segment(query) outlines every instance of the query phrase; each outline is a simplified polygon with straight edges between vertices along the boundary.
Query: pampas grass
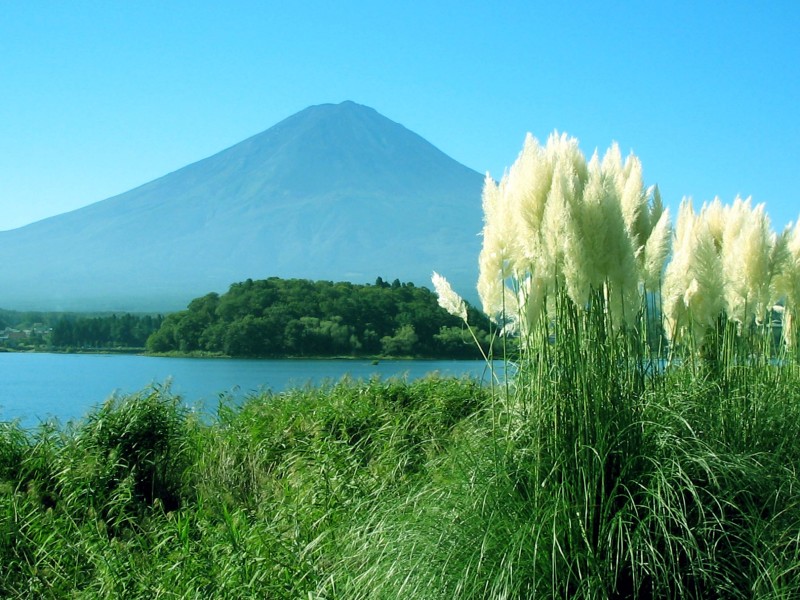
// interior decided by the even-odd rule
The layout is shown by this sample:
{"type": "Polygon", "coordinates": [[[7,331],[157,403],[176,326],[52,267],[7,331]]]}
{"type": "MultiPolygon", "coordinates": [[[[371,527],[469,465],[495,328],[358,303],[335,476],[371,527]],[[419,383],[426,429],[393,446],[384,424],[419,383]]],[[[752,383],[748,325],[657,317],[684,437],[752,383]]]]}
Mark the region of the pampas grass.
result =
{"type": "Polygon", "coordinates": [[[730,207],[716,199],[695,212],[690,199],[682,201],[674,232],[656,186],[644,187],[642,164],[633,154],[624,160],[617,145],[585,162],[574,139],[554,133],[544,147],[529,136],[517,161],[497,185],[487,178],[483,204],[493,209],[486,215],[478,292],[495,322],[514,333],[518,352],[504,355],[516,365],[516,376],[494,401],[491,437],[502,451],[489,461],[479,461],[480,449],[466,452],[476,460],[461,467],[479,506],[461,503],[464,491],[436,497],[435,505],[460,516],[453,527],[440,528],[422,516],[424,534],[413,547],[425,557],[414,563],[408,587],[433,597],[498,598],[622,598],[787,597],[800,592],[800,572],[790,563],[800,546],[791,532],[800,517],[797,503],[790,500],[783,513],[786,491],[800,482],[791,465],[800,446],[790,430],[800,410],[797,370],[780,361],[769,324],[775,302],[783,315],[784,340],[791,347],[800,260],[800,228],[775,236],[763,207],[737,198],[730,207]],[[480,549],[461,545],[461,535],[481,539],[480,549]],[[423,549],[435,547],[442,555],[435,557],[423,549]]]}

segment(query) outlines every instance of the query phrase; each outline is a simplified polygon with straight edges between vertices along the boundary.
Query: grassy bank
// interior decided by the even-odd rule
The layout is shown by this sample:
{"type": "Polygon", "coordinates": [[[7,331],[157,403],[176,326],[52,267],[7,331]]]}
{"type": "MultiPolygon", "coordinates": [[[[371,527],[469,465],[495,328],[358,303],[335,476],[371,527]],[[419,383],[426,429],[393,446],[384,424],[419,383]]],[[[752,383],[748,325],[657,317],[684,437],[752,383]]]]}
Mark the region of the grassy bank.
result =
{"type": "Polygon", "coordinates": [[[257,597],[296,598],[326,586],[335,564],[341,565],[348,531],[388,501],[433,478],[435,465],[485,407],[487,395],[473,382],[431,379],[410,384],[399,382],[342,383],[333,387],[254,397],[238,408],[222,401],[216,421],[205,425],[166,390],[156,389],[110,402],[75,427],[44,426],[30,433],[6,423],[0,429],[0,597],[65,597],[76,593],[91,597],[257,597]]]}
{"type": "Polygon", "coordinates": [[[595,422],[610,437],[608,443],[571,444],[569,456],[550,457],[541,437],[548,431],[567,439],[575,433],[534,427],[529,406],[500,386],[494,393],[466,380],[430,379],[412,383],[372,381],[249,398],[240,408],[223,401],[216,421],[204,424],[165,389],[154,389],[109,403],[74,427],[43,426],[31,432],[3,423],[0,432],[0,597],[206,598],[390,598],[665,597],[793,598],[800,594],[800,480],[794,466],[800,463],[800,378],[794,368],[743,367],[726,385],[700,380],[685,366],[648,381],[638,392],[636,420],[619,426],[595,422]]]}

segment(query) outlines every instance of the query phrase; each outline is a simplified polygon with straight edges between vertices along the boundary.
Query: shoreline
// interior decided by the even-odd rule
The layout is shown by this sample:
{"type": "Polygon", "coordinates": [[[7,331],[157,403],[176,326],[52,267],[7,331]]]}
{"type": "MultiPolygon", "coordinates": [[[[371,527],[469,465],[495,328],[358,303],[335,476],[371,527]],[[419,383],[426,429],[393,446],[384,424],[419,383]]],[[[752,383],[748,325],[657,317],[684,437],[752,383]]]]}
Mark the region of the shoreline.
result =
{"type": "Polygon", "coordinates": [[[386,361],[439,361],[446,360],[470,362],[484,359],[480,356],[472,358],[441,356],[394,356],[372,355],[355,356],[349,355],[325,355],[307,356],[285,355],[249,356],[233,356],[219,353],[201,352],[196,351],[185,353],[180,352],[154,353],[147,352],[145,348],[108,348],[86,349],[16,349],[0,347],[0,353],[62,354],[83,355],[125,355],[161,358],[221,359],[226,360],[308,360],[371,361],[375,364],[386,361]]]}

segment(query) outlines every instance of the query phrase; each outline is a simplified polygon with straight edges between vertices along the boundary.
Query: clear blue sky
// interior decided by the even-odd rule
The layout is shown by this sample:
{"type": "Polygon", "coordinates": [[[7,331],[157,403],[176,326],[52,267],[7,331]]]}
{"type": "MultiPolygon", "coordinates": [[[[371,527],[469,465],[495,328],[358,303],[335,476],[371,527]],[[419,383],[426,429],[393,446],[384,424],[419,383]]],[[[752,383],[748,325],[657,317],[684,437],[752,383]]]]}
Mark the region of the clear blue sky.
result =
{"type": "Polygon", "coordinates": [[[371,107],[411,129],[466,166],[499,177],[515,159],[529,130],[542,141],[556,128],[578,138],[587,156],[617,140],[625,154],[633,150],[643,161],[646,183],[658,183],[667,202],[675,207],[683,196],[692,196],[697,205],[718,195],[728,204],[738,194],[766,204],[776,230],[800,214],[800,2],[468,2],[306,2],[36,1],[5,1],[0,7],[0,230],[13,228],[110,197],[215,153],[265,129],[309,105],[349,99],[371,107]]]}

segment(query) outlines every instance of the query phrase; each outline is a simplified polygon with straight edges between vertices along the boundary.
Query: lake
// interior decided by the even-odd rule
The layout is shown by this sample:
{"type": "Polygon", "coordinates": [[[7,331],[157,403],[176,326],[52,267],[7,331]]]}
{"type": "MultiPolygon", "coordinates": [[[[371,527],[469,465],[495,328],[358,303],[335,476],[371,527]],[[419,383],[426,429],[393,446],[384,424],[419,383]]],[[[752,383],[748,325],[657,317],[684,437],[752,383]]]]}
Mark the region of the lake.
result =
{"type": "Polygon", "coordinates": [[[383,360],[375,364],[370,360],[301,360],[297,359],[265,360],[171,358],[131,355],[97,354],[0,353],[0,421],[19,420],[24,427],[34,427],[42,421],[54,418],[62,423],[84,417],[92,407],[97,406],[112,395],[136,392],[154,384],[170,383],[172,390],[192,406],[214,408],[221,394],[231,394],[239,399],[266,389],[277,392],[292,388],[338,381],[347,374],[356,379],[402,377],[413,380],[435,372],[449,376],[473,376],[488,381],[488,371],[483,361],[403,360],[383,360]]]}

